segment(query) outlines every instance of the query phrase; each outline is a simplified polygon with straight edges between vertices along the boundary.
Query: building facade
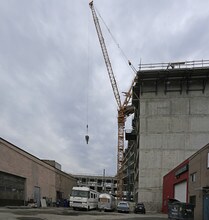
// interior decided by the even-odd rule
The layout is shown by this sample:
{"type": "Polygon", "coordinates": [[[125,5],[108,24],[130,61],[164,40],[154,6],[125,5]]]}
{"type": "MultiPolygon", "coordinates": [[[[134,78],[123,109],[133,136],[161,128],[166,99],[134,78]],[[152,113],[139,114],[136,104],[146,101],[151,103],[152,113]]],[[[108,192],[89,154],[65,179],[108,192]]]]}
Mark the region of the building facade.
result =
{"type": "Polygon", "coordinates": [[[189,201],[195,205],[194,212],[194,219],[198,219],[207,220],[209,219],[209,144],[208,144],[190,157],[189,162],[189,201]]]}
{"type": "Polygon", "coordinates": [[[110,176],[100,175],[102,176],[96,175],[74,175],[74,177],[77,181],[77,186],[85,186],[97,191],[98,192],[105,192],[110,193],[114,195],[116,194],[117,188],[117,178],[114,176],[110,176]]]}
{"type": "Polygon", "coordinates": [[[28,203],[33,201],[39,206],[42,198],[46,199],[47,202],[54,203],[58,200],[67,199],[71,191],[73,186],[76,186],[76,180],[73,176],[62,171],[55,166],[62,167],[54,161],[46,162],[41,160],[18,147],[1,138],[0,139],[0,206],[9,205],[24,205],[28,203]]]}
{"type": "Polygon", "coordinates": [[[145,65],[139,71],[137,77],[137,81],[133,89],[133,95],[132,102],[135,107],[135,120],[132,133],[136,133],[135,142],[135,161],[136,165],[134,169],[134,195],[136,202],[144,202],[147,210],[160,212],[162,207],[162,192],[163,176],[203,146],[209,142],[209,93],[208,82],[209,66],[207,62],[187,62],[163,64],[145,65]]]}
{"type": "Polygon", "coordinates": [[[163,200],[162,211],[167,214],[168,208],[168,199],[176,199],[182,202],[190,203],[194,205],[194,219],[198,219],[207,220],[209,219],[209,144],[208,144],[202,148],[195,153],[186,160],[172,170],[164,176],[163,181],[163,200]]]}
{"type": "Polygon", "coordinates": [[[134,135],[129,133],[126,130],[126,139],[129,139],[128,146],[126,150],[125,149],[123,164],[123,200],[134,201],[134,199],[135,201],[133,191],[134,193],[134,180],[135,162],[135,141],[131,141],[129,140],[134,138],[134,135]]]}

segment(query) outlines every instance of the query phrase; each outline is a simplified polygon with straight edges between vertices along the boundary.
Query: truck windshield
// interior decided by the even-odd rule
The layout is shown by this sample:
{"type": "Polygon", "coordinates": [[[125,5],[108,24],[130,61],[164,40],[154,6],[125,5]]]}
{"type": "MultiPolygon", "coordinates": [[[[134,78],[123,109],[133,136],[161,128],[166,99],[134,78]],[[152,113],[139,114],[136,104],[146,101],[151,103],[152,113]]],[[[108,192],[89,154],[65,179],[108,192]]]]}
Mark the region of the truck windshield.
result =
{"type": "Polygon", "coordinates": [[[72,191],[72,195],[73,197],[77,197],[88,198],[89,196],[89,192],[88,191],[74,190],[72,191]]]}

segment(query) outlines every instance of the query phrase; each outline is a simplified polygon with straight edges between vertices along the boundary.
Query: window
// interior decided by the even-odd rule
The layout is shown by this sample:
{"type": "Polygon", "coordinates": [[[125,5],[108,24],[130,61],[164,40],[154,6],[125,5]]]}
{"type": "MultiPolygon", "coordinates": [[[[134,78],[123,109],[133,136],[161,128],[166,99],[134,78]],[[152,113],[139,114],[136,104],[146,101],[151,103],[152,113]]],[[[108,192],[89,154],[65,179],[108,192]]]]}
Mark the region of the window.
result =
{"type": "Polygon", "coordinates": [[[72,196],[77,197],[88,198],[88,196],[89,192],[87,191],[73,190],[72,192],[72,196]]]}
{"type": "Polygon", "coordinates": [[[196,196],[190,196],[190,203],[194,205],[195,207],[196,205],[196,196]]]}
{"type": "Polygon", "coordinates": [[[108,201],[108,199],[106,198],[99,198],[99,201],[103,203],[109,202],[108,201]]]}
{"type": "Polygon", "coordinates": [[[194,174],[193,172],[190,176],[190,178],[191,182],[196,182],[196,171],[194,174]]]}

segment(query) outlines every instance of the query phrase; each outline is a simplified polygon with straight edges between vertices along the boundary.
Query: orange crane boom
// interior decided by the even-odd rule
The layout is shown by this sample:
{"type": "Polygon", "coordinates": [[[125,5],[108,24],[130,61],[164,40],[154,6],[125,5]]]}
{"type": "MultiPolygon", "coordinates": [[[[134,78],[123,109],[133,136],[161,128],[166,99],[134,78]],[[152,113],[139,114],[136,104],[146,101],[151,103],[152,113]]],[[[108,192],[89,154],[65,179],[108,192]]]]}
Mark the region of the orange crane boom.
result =
{"type": "MultiPolygon", "coordinates": [[[[107,70],[111,84],[113,91],[118,107],[118,142],[117,163],[117,197],[121,199],[122,199],[122,194],[123,188],[122,190],[123,185],[122,178],[123,178],[122,171],[122,166],[124,154],[124,131],[126,116],[131,113],[129,112],[131,111],[127,111],[127,107],[130,101],[132,94],[132,89],[135,82],[135,78],[133,81],[129,90],[126,94],[125,102],[122,105],[117,85],[114,74],[112,68],[112,67],[107,50],[102,32],[96,12],[94,8],[93,1],[94,0],[91,0],[89,4],[90,7],[92,12],[94,22],[99,40],[103,55],[107,70]]],[[[130,62],[129,60],[129,65],[133,65],[130,62]]]]}
{"type": "Polygon", "coordinates": [[[94,22],[98,36],[99,40],[103,55],[108,72],[109,77],[113,91],[117,104],[120,109],[121,105],[121,102],[119,93],[117,85],[114,74],[113,73],[112,67],[107,50],[103,36],[99,22],[98,18],[95,11],[93,4],[93,0],[91,0],[89,4],[92,12],[94,22]]]}

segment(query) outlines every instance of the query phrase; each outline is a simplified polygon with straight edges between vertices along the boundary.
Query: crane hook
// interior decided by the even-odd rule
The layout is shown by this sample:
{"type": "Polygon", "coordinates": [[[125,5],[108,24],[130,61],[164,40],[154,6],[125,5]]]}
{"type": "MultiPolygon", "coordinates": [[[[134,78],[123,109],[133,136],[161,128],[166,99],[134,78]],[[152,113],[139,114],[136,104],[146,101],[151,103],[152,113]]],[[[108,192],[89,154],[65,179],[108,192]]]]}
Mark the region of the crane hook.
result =
{"type": "Polygon", "coordinates": [[[86,135],[85,138],[87,145],[89,141],[89,135],[86,135]]]}
{"type": "Polygon", "coordinates": [[[88,123],[86,127],[87,127],[87,135],[85,135],[85,138],[87,145],[89,141],[88,128],[88,123]]]}

